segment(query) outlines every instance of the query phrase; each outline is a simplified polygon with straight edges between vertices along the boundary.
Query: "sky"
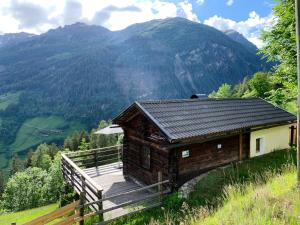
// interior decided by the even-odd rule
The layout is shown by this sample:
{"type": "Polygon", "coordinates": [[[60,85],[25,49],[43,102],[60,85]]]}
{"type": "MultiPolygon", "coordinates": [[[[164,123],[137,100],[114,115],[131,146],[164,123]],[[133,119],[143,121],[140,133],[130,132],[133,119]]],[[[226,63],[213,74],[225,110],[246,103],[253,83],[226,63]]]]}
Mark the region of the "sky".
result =
{"type": "Polygon", "coordinates": [[[123,29],[132,24],[148,21],[154,19],[163,19],[169,17],[183,17],[193,21],[206,24],[214,27],[220,30],[234,29],[242,34],[250,41],[260,48],[263,44],[259,37],[260,29],[269,27],[274,20],[272,13],[272,7],[275,5],[274,0],[0,0],[0,34],[7,33],[27,32],[37,34],[46,32],[50,29],[79,22],[103,26],[111,30],[118,30],[123,29]]]}

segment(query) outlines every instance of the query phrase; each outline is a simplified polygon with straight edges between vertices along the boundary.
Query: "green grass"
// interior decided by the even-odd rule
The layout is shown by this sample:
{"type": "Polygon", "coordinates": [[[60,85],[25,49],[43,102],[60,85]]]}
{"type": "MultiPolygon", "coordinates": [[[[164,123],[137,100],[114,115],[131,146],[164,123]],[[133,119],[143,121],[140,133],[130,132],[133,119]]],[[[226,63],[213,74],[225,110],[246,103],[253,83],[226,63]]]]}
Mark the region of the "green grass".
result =
{"type": "Polygon", "coordinates": [[[226,225],[255,224],[276,224],[280,225],[287,224],[300,224],[300,192],[296,187],[296,172],[295,167],[292,167],[283,172],[283,174],[276,175],[272,174],[267,176],[268,182],[265,184],[248,183],[245,188],[238,186],[228,186],[225,191],[226,196],[224,205],[214,212],[210,214],[203,215],[203,218],[194,223],[200,225],[200,224],[213,225],[221,224],[226,225]]]}
{"type": "Polygon", "coordinates": [[[17,224],[22,224],[26,222],[30,221],[36,218],[44,215],[53,211],[58,208],[58,204],[52,204],[50,205],[49,205],[33,209],[22,211],[14,213],[10,213],[0,214],[0,224],[3,225],[9,225],[13,222],[16,222],[17,224]]]}
{"type": "MultiPolygon", "coordinates": [[[[202,221],[204,217],[209,217],[214,212],[223,208],[229,200],[226,196],[228,193],[229,187],[237,187],[240,195],[247,192],[247,185],[263,185],[269,182],[272,177],[279,175],[286,169],[287,165],[294,166],[296,154],[295,150],[281,150],[266,155],[246,160],[240,163],[233,163],[229,166],[223,169],[218,169],[212,172],[198,183],[188,199],[183,201],[177,197],[177,193],[175,193],[165,199],[163,207],[147,211],[127,218],[123,218],[115,222],[115,224],[139,225],[140,224],[175,224],[191,224],[198,220],[202,221]]],[[[228,213],[234,213],[234,211],[230,211],[230,207],[228,207],[228,213]]],[[[206,224],[200,222],[198,224],[206,224]]],[[[215,223],[219,225],[223,223],[215,223]]],[[[272,211],[272,208],[267,209],[272,211]]],[[[254,224],[252,223],[244,223],[247,224],[254,224]]]]}
{"type": "Polygon", "coordinates": [[[54,141],[61,140],[76,130],[80,130],[84,129],[84,126],[77,122],[72,122],[70,123],[65,121],[62,117],[54,116],[50,116],[48,117],[36,117],[25,121],[22,125],[17,134],[15,141],[11,144],[9,148],[10,148],[11,152],[19,152],[44,142],[50,142],[54,141]]]}
{"type": "Polygon", "coordinates": [[[11,93],[10,92],[2,95],[0,95],[0,110],[5,110],[9,105],[14,104],[18,104],[20,93],[21,92],[11,93]]]}

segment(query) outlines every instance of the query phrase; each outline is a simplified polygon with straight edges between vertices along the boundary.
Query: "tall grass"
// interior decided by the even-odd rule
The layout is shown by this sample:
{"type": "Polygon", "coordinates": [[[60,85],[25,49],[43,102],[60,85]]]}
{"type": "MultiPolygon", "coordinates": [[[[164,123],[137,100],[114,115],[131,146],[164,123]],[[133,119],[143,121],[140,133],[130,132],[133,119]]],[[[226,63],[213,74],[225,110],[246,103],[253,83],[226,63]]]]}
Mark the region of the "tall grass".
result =
{"type": "Polygon", "coordinates": [[[254,176],[253,180],[243,183],[233,183],[225,186],[219,200],[223,203],[213,208],[206,206],[190,206],[188,202],[183,202],[179,212],[175,214],[171,211],[164,211],[164,219],[152,219],[149,224],[154,225],[164,224],[167,225],[189,225],[196,224],[215,225],[220,224],[224,225],[257,224],[300,224],[300,193],[296,186],[296,169],[294,165],[290,164],[285,164],[280,173],[273,170],[267,171],[258,176],[254,176]]]}
{"type": "MultiPolygon", "coordinates": [[[[296,153],[295,149],[277,151],[270,154],[243,161],[240,163],[232,163],[229,167],[215,170],[205,177],[198,183],[188,199],[184,200],[179,199],[176,192],[165,199],[163,207],[150,210],[146,212],[118,220],[113,224],[123,224],[132,225],[149,224],[153,225],[162,224],[170,225],[199,224],[223,224],[223,221],[216,220],[219,210],[224,210],[223,215],[233,213],[237,209],[232,209],[233,199],[237,202],[240,200],[242,204],[255,204],[248,199],[254,198],[251,194],[255,190],[265,186],[274,179],[280,179],[286,175],[294,173],[296,153]],[[245,197],[246,201],[242,201],[245,197]]],[[[247,213],[248,208],[243,208],[247,213]]],[[[272,208],[266,206],[268,210],[272,208]]],[[[224,224],[230,224],[225,221],[224,224]]],[[[245,224],[243,223],[235,223],[238,224],[245,224]]],[[[233,216],[231,218],[237,218],[233,216]]]]}

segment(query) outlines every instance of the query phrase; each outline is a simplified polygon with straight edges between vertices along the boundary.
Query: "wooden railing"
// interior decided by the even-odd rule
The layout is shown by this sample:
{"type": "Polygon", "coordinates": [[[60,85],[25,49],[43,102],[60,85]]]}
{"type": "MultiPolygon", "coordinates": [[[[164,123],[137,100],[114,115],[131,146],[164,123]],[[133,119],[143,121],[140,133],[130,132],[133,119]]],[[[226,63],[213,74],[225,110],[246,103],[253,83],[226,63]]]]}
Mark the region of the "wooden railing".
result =
{"type": "Polygon", "coordinates": [[[80,196],[80,203],[76,208],[79,212],[80,223],[83,224],[83,221],[88,218],[94,216],[99,216],[100,221],[99,225],[105,224],[122,216],[135,213],[161,205],[163,196],[169,193],[169,180],[162,181],[162,176],[161,172],[158,172],[158,182],[154,184],[107,197],[103,197],[103,188],[87,175],[84,169],[92,167],[99,167],[99,170],[103,169],[106,164],[117,163],[121,166],[122,164],[121,160],[122,156],[122,146],[113,146],[108,148],[94,149],[83,151],[69,152],[62,155],[62,171],[66,181],[71,185],[80,196]],[[140,192],[145,192],[141,197],[132,199],[130,196],[140,192]],[[106,214],[110,213],[114,214],[113,219],[104,219],[104,212],[106,214]],[[110,203],[114,201],[117,202],[108,207],[106,203],[110,203]],[[117,201],[121,198],[125,199],[125,201],[117,201]],[[92,210],[86,214],[88,208],[92,210]],[[106,208],[102,206],[106,204],[106,208]]]}
{"type": "Polygon", "coordinates": [[[164,196],[170,193],[170,189],[166,187],[168,187],[169,181],[165,180],[160,182],[134,190],[103,198],[93,202],[89,202],[85,204],[77,206],[78,209],[81,209],[89,207],[92,205],[101,203],[102,204],[107,201],[111,201],[115,200],[119,198],[126,198],[131,200],[129,200],[104,209],[88,213],[84,217],[84,219],[89,217],[98,215],[103,216],[104,213],[110,213],[110,212],[114,213],[115,210],[121,209],[124,211],[121,214],[112,218],[104,220],[101,222],[97,223],[97,225],[103,225],[111,222],[125,215],[127,216],[136,213],[156,207],[162,206],[162,200],[164,196]],[[145,191],[150,193],[147,195],[143,196],[136,199],[130,199],[130,195],[140,192],[145,192],[145,191]]]}
{"type": "MultiPolygon", "coordinates": [[[[95,201],[102,198],[102,194],[103,188],[92,180],[89,176],[70,159],[64,154],[62,154],[62,171],[66,181],[72,186],[77,193],[81,195],[81,200],[83,204],[86,200],[88,202],[92,201],[95,201]]],[[[94,206],[93,205],[93,210],[96,210],[99,209],[94,206]]]]}
{"type": "Polygon", "coordinates": [[[104,148],[92,149],[84,151],[78,151],[65,153],[65,157],[66,156],[70,159],[79,167],[85,168],[102,166],[108,164],[112,163],[117,162],[121,164],[122,152],[122,145],[117,145],[115,146],[106,147],[104,148]]]}
{"type": "Polygon", "coordinates": [[[25,225],[43,225],[54,221],[62,217],[64,217],[59,222],[53,223],[51,224],[58,225],[70,225],[80,221],[84,219],[79,216],[79,210],[77,209],[78,205],[79,207],[80,201],[77,201],[72,203],[54,211],[43,216],[37,218],[31,221],[24,224],[25,225]],[[71,216],[70,214],[73,212],[71,216]]]}

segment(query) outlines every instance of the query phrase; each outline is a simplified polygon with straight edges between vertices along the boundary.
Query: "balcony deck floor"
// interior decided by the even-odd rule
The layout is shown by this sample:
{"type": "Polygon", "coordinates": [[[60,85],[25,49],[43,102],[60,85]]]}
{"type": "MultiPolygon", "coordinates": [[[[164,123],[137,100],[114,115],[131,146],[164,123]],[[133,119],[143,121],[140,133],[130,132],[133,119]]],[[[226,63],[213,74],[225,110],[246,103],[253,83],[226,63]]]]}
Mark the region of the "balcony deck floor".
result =
{"type": "MultiPolygon", "coordinates": [[[[138,189],[143,187],[142,185],[129,179],[125,179],[123,175],[122,163],[112,163],[112,164],[84,169],[85,173],[90,177],[98,184],[103,188],[103,193],[102,191],[103,198],[108,197],[119,194],[138,189]]],[[[132,200],[137,200],[141,198],[146,197],[152,193],[152,192],[145,190],[143,191],[135,192],[131,194],[127,194],[123,196],[117,197],[113,199],[104,201],[103,204],[103,208],[107,209],[118,205],[132,200]]],[[[108,213],[104,213],[105,220],[109,219],[126,214],[130,211],[130,208],[120,208],[112,211],[108,213]]],[[[135,206],[139,208],[142,206],[135,206]]]]}

